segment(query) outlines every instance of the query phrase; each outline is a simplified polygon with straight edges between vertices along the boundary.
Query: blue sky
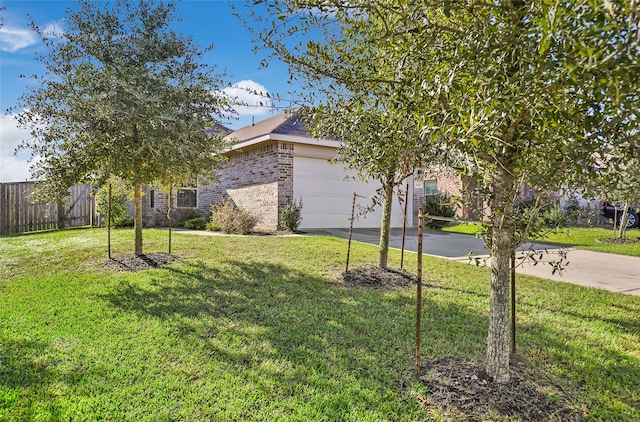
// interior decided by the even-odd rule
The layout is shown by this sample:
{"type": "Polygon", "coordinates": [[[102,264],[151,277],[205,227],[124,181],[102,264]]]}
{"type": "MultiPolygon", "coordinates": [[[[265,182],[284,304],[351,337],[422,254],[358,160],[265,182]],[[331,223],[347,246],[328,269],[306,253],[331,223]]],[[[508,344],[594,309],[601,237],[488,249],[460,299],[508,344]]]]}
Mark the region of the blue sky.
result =
{"type": "MultiPolygon", "coordinates": [[[[43,52],[43,46],[29,26],[29,14],[38,26],[64,29],[64,20],[66,8],[75,8],[72,1],[43,0],[39,1],[20,0],[16,1],[0,0],[0,4],[6,8],[1,12],[4,27],[0,29],[0,114],[0,182],[6,182],[30,180],[27,161],[31,155],[29,151],[24,151],[14,157],[14,149],[29,133],[19,131],[11,114],[6,113],[7,109],[16,105],[18,98],[28,88],[29,80],[19,78],[20,74],[44,74],[43,65],[35,60],[35,52],[43,52]]],[[[216,46],[207,56],[207,62],[217,64],[216,72],[227,71],[226,81],[269,93],[272,97],[279,93],[283,98],[291,98],[288,92],[294,89],[288,83],[287,66],[279,62],[273,62],[266,68],[260,68],[260,59],[266,56],[266,52],[254,53],[249,31],[242,27],[226,0],[185,0],[177,7],[183,20],[175,26],[186,35],[191,35],[201,47],[212,43],[216,46]]],[[[252,120],[259,121],[279,112],[265,107],[245,107],[238,109],[240,119],[222,122],[229,128],[236,129],[251,124],[252,120]]],[[[269,102],[263,98],[247,98],[246,90],[229,90],[230,95],[242,95],[244,101],[269,102]]],[[[236,1],[236,8],[242,8],[246,1],[236,1]]]]}

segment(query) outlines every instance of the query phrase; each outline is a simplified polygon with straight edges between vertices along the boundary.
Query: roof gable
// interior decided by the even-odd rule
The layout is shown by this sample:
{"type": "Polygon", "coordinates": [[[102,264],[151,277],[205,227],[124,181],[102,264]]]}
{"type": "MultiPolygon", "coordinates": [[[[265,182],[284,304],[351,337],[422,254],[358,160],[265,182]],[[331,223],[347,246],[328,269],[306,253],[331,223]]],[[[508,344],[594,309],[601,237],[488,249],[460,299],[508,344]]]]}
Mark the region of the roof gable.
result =
{"type": "Polygon", "coordinates": [[[216,123],[212,128],[204,130],[206,134],[213,136],[220,135],[225,136],[233,132],[232,130],[222,125],[216,123]]]}
{"type": "Polygon", "coordinates": [[[293,111],[276,115],[249,126],[244,127],[227,135],[224,139],[233,143],[242,142],[246,141],[266,135],[275,134],[307,137],[307,132],[306,127],[301,117],[296,110],[293,111]]]}

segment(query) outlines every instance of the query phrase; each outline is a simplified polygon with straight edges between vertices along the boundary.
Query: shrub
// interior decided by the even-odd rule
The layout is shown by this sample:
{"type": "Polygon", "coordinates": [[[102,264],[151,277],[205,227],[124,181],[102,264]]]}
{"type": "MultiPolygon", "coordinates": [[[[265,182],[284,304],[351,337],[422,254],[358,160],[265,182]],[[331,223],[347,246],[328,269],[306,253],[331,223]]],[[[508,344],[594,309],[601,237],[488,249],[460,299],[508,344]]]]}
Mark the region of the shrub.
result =
{"type": "Polygon", "coordinates": [[[221,230],[219,225],[220,224],[209,221],[206,225],[206,230],[210,231],[214,231],[217,232],[221,230]]]}
{"type": "Polygon", "coordinates": [[[109,186],[107,185],[101,187],[96,194],[96,205],[97,211],[100,215],[104,225],[114,227],[133,227],[135,221],[128,214],[128,201],[131,191],[127,185],[121,182],[112,182],[111,209],[111,222],[107,221],[109,214],[109,186]]]}
{"type": "Polygon", "coordinates": [[[543,238],[551,231],[556,230],[566,224],[566,215],[558,203],[547,204],[539,209],[536,208],[535,199],[517,204],[514,215],[516,226],[516,236],[526,236],[528,238],[543,238]]]}
{"type": "Polygon", "coordinates": [[[544,222],[547,227],[554,228],[558,228],[564,226],[567,218],[567,215],[558,204],[552,206],[547,210],[542,212],[542,217],[544,222]]]}
{"type": "MultiPolygon", "coordinates": [[[[117,228],[129,228],[134,227],[135,223],[135,222],[134,218],[127,215],[119,217],[113,219],[113,226],[117,228]]],[[[143,225],[144,227],[144,223],[143,221],[143,225]]]]}
{"type": "Polygon", "coordinates": [[[183,225],[184,228],[194,230],[203,230],[207,227],[206,226],[207,223],[205,219],[201,217],[196,217],[198,218],[193,218],[185,221],[183,225]]]}
{"type": "MultiPolygon", "coordinates": [[[[437,191],[432,194],[425,196],[423,206],[424,214],[427,214],[435,216],[450,217],[455,217],[455,212],[450,195],[444,192],[437,191]]],[[[450,223],[447,221],[437,220],[425,218],[424,223],[427,227],[434,229],[441,229],[450,223]]]]}
{"type": "Polygon", "coordinates": [[[293,203],[289,200],[287,204],[283,207],[280,213],[280,222],[281,226],[288,230],[292,232],[296,231],[300,225],[302,220],[301,211],[303,205],[301,197],[297,205],[294,199],[293,203]]]}
{"type": "Polygon", "coordinates": [[[219,230],[225,233],[242,234],[247,234],[251,232],[260,219],[245,210],[238,208],[231,199],[227,199],[225,202],[219,205],[212,205],[211,221],[211,225],[215,227],[219,227],[219,230]]]}
{"type": "Polygon", "coordinates": [[[185,208],[175,208],[172,213],[172,224],[176,227],[186,227],[185,225],[187,221],[203,217],[202,213],[199,209],[185,208]]]}

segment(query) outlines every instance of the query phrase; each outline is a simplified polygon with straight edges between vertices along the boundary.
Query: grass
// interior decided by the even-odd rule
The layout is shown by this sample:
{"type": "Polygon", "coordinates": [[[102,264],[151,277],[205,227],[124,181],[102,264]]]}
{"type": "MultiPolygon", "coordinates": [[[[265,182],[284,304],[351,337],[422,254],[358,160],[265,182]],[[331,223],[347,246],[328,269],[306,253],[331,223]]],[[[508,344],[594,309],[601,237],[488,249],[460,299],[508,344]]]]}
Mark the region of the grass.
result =
{"type": "MultiPolygon", "coordinates": [[[[535,240],[545,243],[566,246],[577,249],[631,256],[640,257],[640,242],[636,242],[624,244],[614,243],[601,243],[596,241],[600,239],[609,239],[617,237],[612,228],[594,227],[568,227],[549,232],[545,236],[535,240]]],[[[465,223],[445,228],[444,230],[450,232],[475,235],[479,229],[479,225],[471,223],[465,223]]],[[[633,240],[640,237],[640,229],[635,228],[627,231],[627,239],[633,240]]]]}
{"type": "MultiPolygon", "coordinates": [[[[183,261],[165,268],[130,274],[109,273],[99,267],[106,259],[106,232],[100,228],[23,235],[0,240],[0,421],[113,420],[149,421],[176,420],[424,421],[446,419],[438,411],[418,404],[423,388],[413,380],[415,289],[383,290],[347,289],[334,282],[344,265],[346,241],[325,237],[278,237],[198,236],[175,233],[173,250],[183,261]]],[[[592,420],[640,420],[640,298],[522,276],[518,293],[519,352],[575,399],[574,407],[584,410],[592,420]]],[[[425,275],[422,359],[456,355],[479,361],[483,359],[488,323],[488,270],[425,256],[425,275]]],[[[376,262],[378,248],[356,242],[351,251],[352,265],[376,262]]],[[[145,229],[145,251],[165,252],[167,232],[145,229]]],[[[112,241],[115,253],[129,253],[134,243],[132,230],[116,230],[112,241]]],[[[406,255],[407,268],[415,268],[415,254],[406,255]]],[[[399,263],[399,252],[391,250],[390,263],[399,263]]]]}

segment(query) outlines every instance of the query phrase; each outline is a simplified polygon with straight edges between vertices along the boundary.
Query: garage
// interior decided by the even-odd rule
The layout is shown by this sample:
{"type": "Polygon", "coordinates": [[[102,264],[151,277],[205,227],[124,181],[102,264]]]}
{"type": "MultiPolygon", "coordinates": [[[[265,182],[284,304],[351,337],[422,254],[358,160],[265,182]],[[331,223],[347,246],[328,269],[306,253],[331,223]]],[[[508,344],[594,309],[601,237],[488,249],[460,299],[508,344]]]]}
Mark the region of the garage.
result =
{"type": "MultiPolygon", "coordinates": [[[[311,148],[307,147],[302,150],[296,147],[297,152],[306,152],[307,154],[294,156],[293,171],[293,190],[295,201],[302,199],[303,204],[301,229],[322,228],[337,228],[348,227],[351,214],[353,197],[354,192],[365,197],[356,199],[356,212],[371,205],[371,198],[380,186],[375,180],[368,183],[353,178],[354,172],[343,168],[342,163],[331,164],[324,155],[335,154],[335,150],[330,152],[318,149],[314,154],[311,148]]],[[[354,227],[365,228],[375,228],[380,226],[382,206],[378,206],[373,210],[359,217],[354,222],[354,227]]],[[[402,227],[403,221],[403,210],[395,195],[393,198],[391,227],[402,227]]],[[[411,215],[411,201],[409,205],[408,215],[411,215]]]]}

